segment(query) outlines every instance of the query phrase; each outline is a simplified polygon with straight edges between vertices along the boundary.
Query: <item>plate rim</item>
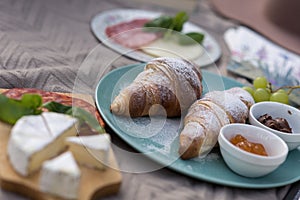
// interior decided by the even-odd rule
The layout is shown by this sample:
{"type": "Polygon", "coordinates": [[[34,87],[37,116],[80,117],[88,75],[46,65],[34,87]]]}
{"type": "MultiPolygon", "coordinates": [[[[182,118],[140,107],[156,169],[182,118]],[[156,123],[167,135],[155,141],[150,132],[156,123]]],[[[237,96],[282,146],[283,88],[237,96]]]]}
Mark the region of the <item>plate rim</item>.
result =
{"type": "MultiPolygon", "coordinates": [[[[94,15],[90,21],[90,27],[92,32],[96,38],[106,46],[111,49],[118,53],[123,54],[127,57],[137,60],[137,61],[146,62],[155,57],[153,57],[145,53],[141,52],[132,51],[132,49],[124,47],[122,45],[112,42],[108,41],[106,36],[104,32],[100,31],[97,30],[97,24],[101,24],[98,22],[102,22],[100,19],[108,15],[112,17],[114,13],[122,12],[124,13],[128,12],[129,13],[146,13],[150,15],[158,15],[164,13],[162,12],[158,12],[150,10],[136,9],[126,9],[118,8],[120,9],[116,9],[106,10],[95,15],[94,15]]],[[[213,64],[221,58],[222,52],[220,45],[214,37],[205,30],[205,29],[198,25],[191,22],[186,22],[187,25],[198,29],[203,32],[206,36],[204,40],[209,40],[209,42],[213,44],[214,48],[214,52],[211,54],[212,53],[207,53],[207,57],[205,58],[203,63],[200,63],[196,62],[199,66],[204,67],[213,64]]],[[[102,29],[105,30],[106,26],[102,29]]]]}
{"type": "MultiPolygon", "coordinates": [[[[278,187],[283,186],[294,183],[300,180],[300,175],[286,181],[280,181],[276,183],[262,183],[264,184],[250,183],[249,182],[245,183],[237,182],[233,180],[221,180],[216,177],[208,176],[204,174],[198,175],[200,174],[190,173],[185,170],[181,170],[175,165],[178,161],[177,160],[166,166],[166,167],[177,172],[188,176],[200,180],[220,185],[234,187],[238,188],[257,189],[265,189],[278,187]]],[[[97,108],[105,121],[116,134],[125,142],[139,152],[144,153],[145,156],[156,162],[160,164],[166,164],[158,158],[160,157],[153,156],[153,154],[146,154],[136,145],[134,141],[128,140],[123,133],[119,133],[119,130],[115,126],[105,114],[101,107],[98,99],[99,89],[100,85],[103,84],[108,77],[121,70],[129,71],[135,67],[141,67],[145,65],[145,63],[140,63],[134,64],[125,65],[121,67],[115,69],[109,72],[103,76],[97,85],[94,96],[97,108]]],[[[223,80],[233,81],[242,85],[244,85],[229,77],[222,76],[223,80]]],[[[201,71],[209,75],[215,75],[215,74],[206,70],[201,69],[201,71]]],[[[241,178],[246,179],[252,180],[252,178],[248,178],[246,177],[240,176],[241,178]]],[[[258,179],[263,180],[265,177],[257,178],[258,179]]],[[[221,158],[223,160],[222,155],[221,158]]]]}

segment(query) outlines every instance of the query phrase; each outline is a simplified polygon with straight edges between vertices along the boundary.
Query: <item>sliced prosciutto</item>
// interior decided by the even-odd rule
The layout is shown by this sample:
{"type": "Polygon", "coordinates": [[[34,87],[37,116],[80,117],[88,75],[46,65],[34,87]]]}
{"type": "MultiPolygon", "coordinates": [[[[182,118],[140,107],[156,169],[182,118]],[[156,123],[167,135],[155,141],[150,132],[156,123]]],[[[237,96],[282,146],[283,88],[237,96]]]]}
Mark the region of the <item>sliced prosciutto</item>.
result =
{"type": "Polygon", "coordinates": [[[107,27],[105,31],[107,36],[123,46],[130,48],[138,48],[146,45],[149,44],[158,38],[159,38],[159,34],[158,34],[151,32],[145,32],[143,29],[145,23],[151,20],[147,19],[135,19],[130,21],[121,23],[107,27]]]}

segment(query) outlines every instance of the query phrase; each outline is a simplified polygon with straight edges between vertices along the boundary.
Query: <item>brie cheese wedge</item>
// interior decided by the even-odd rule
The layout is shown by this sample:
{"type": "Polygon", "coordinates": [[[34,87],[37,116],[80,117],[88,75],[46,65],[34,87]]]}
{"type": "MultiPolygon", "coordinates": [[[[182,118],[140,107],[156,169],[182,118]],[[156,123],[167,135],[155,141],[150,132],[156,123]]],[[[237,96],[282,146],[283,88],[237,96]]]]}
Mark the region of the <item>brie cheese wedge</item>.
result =
{"type": "Polygon", "coordinates": [[[11,163],[13,168],[20,174],[24,176],[28,176],[33,172],[39,169],[44,161],[56,156],[63,151],[66,147],[64,141],[66,137],[71,136],[75,136],[77,132],[75,126],[77,119],[67,115],[57,113],[49,112],[45,112],[40,115],[30,116],[25,116],[19,119],[12,129],[10,137],[8,143],[8,157],[11,163]]]}
{"type": "Polygon", "coordinates": [[[69,149],[73,154],[77,162],[83,165],[94,168],[102,170],[104,170],[108,164],[109,153],[110,149],[110,135],[108,134],[100,134],[98,135],[85,136],[75,137],[69,137],[66,139],[66,143],[69,147],[69,149]]]}
{"type": "Polygon", "coordinates": [[[40,178],[40,187],[41,191],[60,197],[67,199],[78,199],[78,194],[80,183],[81,172],[71,152],[66,152],[51,160],[46,161],[43,163],[40,178]]]}

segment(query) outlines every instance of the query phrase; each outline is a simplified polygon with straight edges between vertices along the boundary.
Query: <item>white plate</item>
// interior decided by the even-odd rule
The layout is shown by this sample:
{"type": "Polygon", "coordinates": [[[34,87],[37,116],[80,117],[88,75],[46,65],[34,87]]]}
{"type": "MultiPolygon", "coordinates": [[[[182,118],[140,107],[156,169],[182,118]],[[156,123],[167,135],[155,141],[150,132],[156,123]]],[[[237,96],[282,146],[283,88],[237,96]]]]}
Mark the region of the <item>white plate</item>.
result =
{"type": "MultiPolygon", "coordinates": [[[[109,39],[105,32],[107,27],[118,23],[129,21],[134,19],[143,18],[155,18],[163,14],[156,12],[143,10],[125,9],[117,9],[103,12],[95,16],[91,21],[91,28],[96,37],[107,46],[117,52],[132,58],[143,62],[147,62],[153,58],[153,57],[140,51],[130,49],[119,44],[109,39]]],[[[189,22],[184,24],[182,32],[184,33],[193,31],[200,32],[205,34],[205,38],[203,44],[206,53],[204,53],[197,59],[193,61],[200,66],[205,66],[214,63],[221,55],[221,50],[218,44],[214,38],[203,29],[189,22]]]]}

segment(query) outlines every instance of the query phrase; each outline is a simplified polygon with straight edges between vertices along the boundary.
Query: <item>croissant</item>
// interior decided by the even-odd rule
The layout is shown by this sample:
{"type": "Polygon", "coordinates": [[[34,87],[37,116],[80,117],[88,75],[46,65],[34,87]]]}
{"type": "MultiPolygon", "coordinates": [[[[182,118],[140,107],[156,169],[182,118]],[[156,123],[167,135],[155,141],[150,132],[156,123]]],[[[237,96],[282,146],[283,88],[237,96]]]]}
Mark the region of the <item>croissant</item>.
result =
{"type": "Polygon", "coordinates": [[[182,159],[188,159],[196,157],[203,157],[207,155],[216,144],[220,129],[223,126],[230,123],[245,123],[249,113],[249,109],[254,103],[252,96],[241,88],[236,87],[223,91],[213,91],[204,95],[204,97],[194,102],[189,109],[187,114],[184,119],[184,127],[180,134],[179,139],[180,144],[179,147],[179,153],[182,159]]]}
{"type": "Polygon", "coordinates": [[[147,63],[144,69],[135,79],[131,84],[122,90],[115,98],[111,104],[110,107],[111,112],[117,115],[136,117],[151,115],[165,114],[161,112],[161,105],[164,109],[167,117],[176,117],[187,111],[190,106],[195,100],[200,98],[202,94],[202,75],[200,71],[198,71],[196,65],[189,61],[177,58],[160,57],[152,60],[147,63]],[[155,105],[160,105],[160,106],[153,106],[155,105]]]}

